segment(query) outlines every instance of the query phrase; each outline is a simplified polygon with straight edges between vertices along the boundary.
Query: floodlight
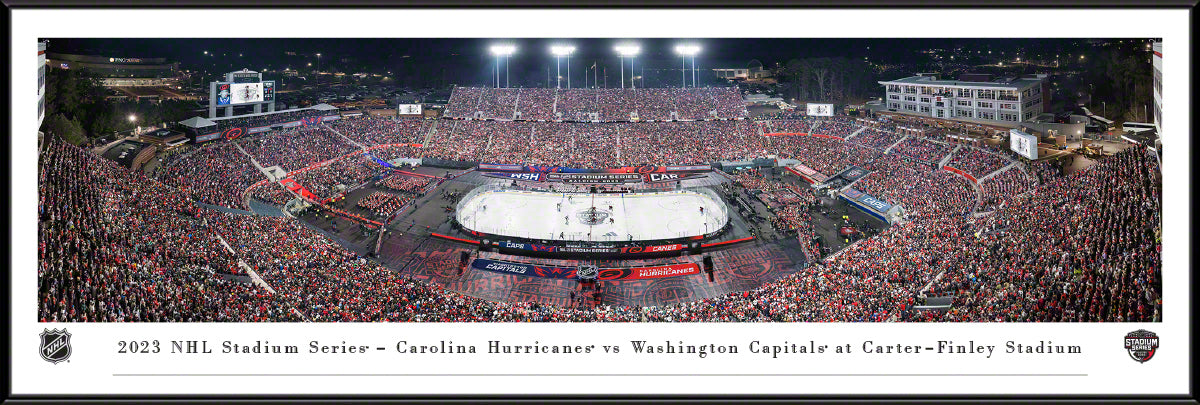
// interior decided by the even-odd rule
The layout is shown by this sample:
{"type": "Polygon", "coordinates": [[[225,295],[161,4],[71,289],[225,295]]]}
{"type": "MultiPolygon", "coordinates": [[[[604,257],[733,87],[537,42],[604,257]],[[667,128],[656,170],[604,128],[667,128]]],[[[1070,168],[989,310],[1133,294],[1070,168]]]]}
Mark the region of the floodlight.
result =
{"type": "Polygon", "coordinates": [[[551,46],[551,53],[557,56],[569,55],[575,50],[575,46],[551,46]]]}
{"type": "Polygon", "coordinates": [[[620,45],[613,48],[622,56],[632,56],[637,55],[640,51],[640,47],[636,45],[620,45]]]}

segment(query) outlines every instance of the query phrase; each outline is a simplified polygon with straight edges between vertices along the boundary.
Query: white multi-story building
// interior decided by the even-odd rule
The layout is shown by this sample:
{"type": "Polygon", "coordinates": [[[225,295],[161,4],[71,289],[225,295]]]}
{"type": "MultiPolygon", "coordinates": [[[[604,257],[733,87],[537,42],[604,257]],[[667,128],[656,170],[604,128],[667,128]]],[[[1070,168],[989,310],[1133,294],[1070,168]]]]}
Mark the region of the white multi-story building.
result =
{"type": "Polygon", "coordinates": [[[1162,90],[1162,42],[1156,41],[1152,43],[1153,58],[1152,56],[1153,74],[1153,104],[1154,102],[1153,121],[1159,134],[1161,140],[1161,112],[1162,90]]]}
{"type": "Polygon", "coordinates": [[[932,76],[913,76],[891,81],[879,81],[885,88],[885,104],[889,110],[942,119],[959,119],[1010,126],[1034,118],[1044,111],[1043,83],[1046,75],[1039,75],[1033,78],[1014,78],[976,81],[940,80],[932,76]]]}
{"type": "Polygon", "coordinates": [[[38,128],[40,128],[45,114],[45,95],[46,73],[47,66],[46,61],[46,54],[47,42],[38,42],[38,124],[38,128]]]}

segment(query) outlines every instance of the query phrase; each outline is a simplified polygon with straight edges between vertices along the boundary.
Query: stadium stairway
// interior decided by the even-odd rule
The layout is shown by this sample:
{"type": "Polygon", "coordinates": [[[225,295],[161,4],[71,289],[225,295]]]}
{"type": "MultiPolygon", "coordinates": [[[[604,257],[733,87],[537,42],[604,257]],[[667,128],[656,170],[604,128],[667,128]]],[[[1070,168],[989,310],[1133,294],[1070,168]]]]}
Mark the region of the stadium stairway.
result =
{"type": "Polygon", "coordinates": [[[949,153],[942,159],[938,163],[938,167],[939,169],[945,166],[952,158],[956,152],[962,149],[963,145],[958,145],[949,153]]]}
{"type": "Polygon", "coordinates": [[[339,131],[335,130],[324,123],[321,123],[321,127],[332,132],[340,137],[349,143],[354,145],[360,149],[366,149],[365,146],[347,137],[339,131]]]}
{"type": "Polygon", "coordinates": [[[905,140],[909,138],[909,135],[906,135],[894,143],[884,150],[885,155],[886,154],[890,154],[890,151],[896,146],[905,140]]]}
{"type": "Polygon", "coordinates": [[[856,136],[868,128],[869,127],[863,126],[857,130],[846,137],[845,139],[848,140],[856,136]]]}
{"type": "Polygon", "coordinates": [[[994,171],[978,179],[981,182],[985,181],[1000,174],[1013,168],[1018,166],[1018,162],[1013,162],[1008,165],[994,171]]]}

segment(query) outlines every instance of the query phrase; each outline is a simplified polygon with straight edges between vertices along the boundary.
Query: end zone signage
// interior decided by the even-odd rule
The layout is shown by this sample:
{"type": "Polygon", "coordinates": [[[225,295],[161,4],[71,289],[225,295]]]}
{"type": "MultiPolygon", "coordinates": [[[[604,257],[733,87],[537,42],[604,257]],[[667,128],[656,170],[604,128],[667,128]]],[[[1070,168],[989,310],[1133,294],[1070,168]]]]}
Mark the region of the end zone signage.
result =
{"type": "Polygon", "coordinates": [[[650,183],[675,181],[692,178],[699,176],[698,174],[690,173],[649,173],[645,175],[644,182],[650,183]]]}
{"type": "Polygon", "coordinates": [[[634,183],[642,181],[642,174],[610,173],[546,173],[546,179],[550,181],[555,181],[572,184],[613,184],[634,183]]]}

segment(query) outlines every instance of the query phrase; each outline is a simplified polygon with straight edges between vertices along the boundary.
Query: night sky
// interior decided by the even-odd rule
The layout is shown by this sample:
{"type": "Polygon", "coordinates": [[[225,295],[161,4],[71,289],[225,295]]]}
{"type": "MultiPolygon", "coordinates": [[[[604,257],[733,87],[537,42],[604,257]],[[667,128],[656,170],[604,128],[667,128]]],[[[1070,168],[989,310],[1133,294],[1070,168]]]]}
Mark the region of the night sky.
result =
{"type": "MultiPolygon", "coordinates": [[[[619,74],[618,58],[612,48],[623,39],[422,39],[418,38],[384,39],[206,39],[165,38],[161,39],[51,39],[49,51],[120,57],[162,57],[181,62],[183,69],[205,69],[209,66],[260,69],[303,68],[320,51],[322,68],[354,72],[381,73],[388,70],[407,75],[444,76],[452,82],[481,83],[490,81],[494,60],[487,50],[492,44],[511,43],[518,47],[509,71],[514,81],[545,80],[547,66],[553,72],[555,60],[549,52],[550,44],[565,43],[576,46],[571,68],[573,80],[580,80],[584,70],[595,62],[608,69],[610,84],[619,74]],[[203,55],[206,50],[217,56],[203,55]]],[[[997,52],[1078,52],[1080,39],[845,39],[841,38],[799,39],[761,38],[757,39],[649,39],[627,40],[639,44],[642,49],[636,60],[639,68],[678,69],[682,60],[672,51],[677,43],[696,43],[704,48],[696,58],[697,68],[742,67],[754,58],[769,66],[795,58],[840,56],[852,58],[868,57],[875,63],[916,63],[922,56],[918,51],[930,48],[948,49],[963,45],[968,50],[993,50],[997,52]]]]}

